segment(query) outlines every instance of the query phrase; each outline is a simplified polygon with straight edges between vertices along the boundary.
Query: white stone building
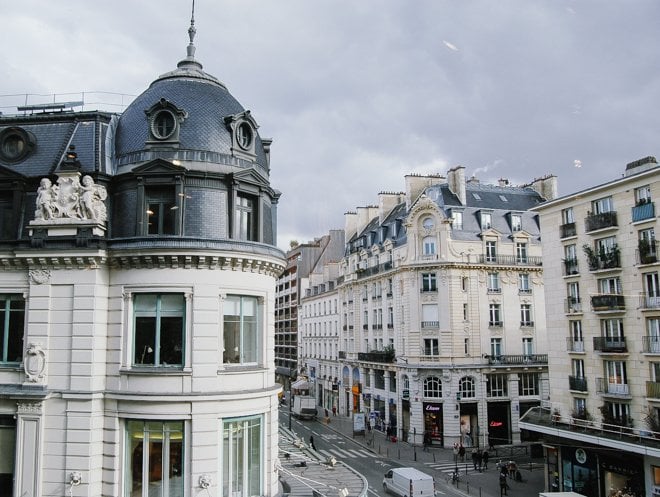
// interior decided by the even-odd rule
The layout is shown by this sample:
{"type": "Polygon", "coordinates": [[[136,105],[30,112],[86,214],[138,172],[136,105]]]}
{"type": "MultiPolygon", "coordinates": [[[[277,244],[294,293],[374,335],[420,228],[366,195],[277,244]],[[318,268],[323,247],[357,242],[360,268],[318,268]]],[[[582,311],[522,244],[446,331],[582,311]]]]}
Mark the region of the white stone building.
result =
{"type": "Polygon", "coordinates": [[[589,496],[615,495],[619,491],[635,496],[660,495],[660,416],[660,296],[658,246],[655,235],[659,224],[654,201],[660,197],[660,169],[653,156],[629,163],[622,177],[545,203],[534,209],[540,216],[544,255],[544,280],[549,342],[550,403],[529,413],[521,422],[525,428],[543,434],[547,453],[548,488],[577,492],[589,496]]]}
{"type": "MultiPolygon", "coordinates": [[[[462,166],[449,171],[448,176],[407,176],[405,193],[380,193],[378,206],[362,207],[346,215],[346,249],[336,287],[339,297],[340,328],[339,339],[339,412],[344,415],[354,412],[367,412],[376,426],[418,444],[427,431],[435,443],[447,446],[459,441],[465,444],[501,444],[521,441],[518,417],[528,408],[537,405],[548,394],[545,320],[538,218],[528,209],[557,195],[555,177],[542,178],[525,187],[515,187],[502,180],[499,185],[483,185],[473,178],[466,181],[462,166]]],[[[302,327],[314,322],[305,312],[302,327]]]]}
{"type": "Polygon", "coordinates": [[[172,71],[157,78],[121,115],[67,110],[67,104],[27,105],[19,113],[0,115],[0,304],[2,308],[0,351],[0,496],[70,496],[128,497],[217,495],[270,496],[277,495],[277,393],[274,362],[274,285],[284,266],[283,253],[275,247],[277,191],[269,186],[269,140],[259,137],[256,121],[194,57],[193,28],[186,58],[172,71]]]}

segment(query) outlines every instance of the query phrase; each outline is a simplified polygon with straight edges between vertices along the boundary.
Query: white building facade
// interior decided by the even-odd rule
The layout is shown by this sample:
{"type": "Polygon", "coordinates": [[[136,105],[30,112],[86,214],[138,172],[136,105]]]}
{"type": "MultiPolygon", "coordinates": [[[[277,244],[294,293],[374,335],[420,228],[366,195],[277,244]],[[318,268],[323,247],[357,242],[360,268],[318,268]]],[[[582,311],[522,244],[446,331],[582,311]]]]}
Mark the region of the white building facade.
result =
{"type": "Polygon", "coordinates": [[[0,301],[3,307],[0,362],[0,496],[120,496],[129,497],[216,495],[248,496],[277,495],[277,393],[274,362],[274,285],[284,266],[284,254],[275,247],[277,191],[269,187],[269,140],[258,137],[256,121],[194,57],[192,25],[188,55],[174,70],[159,77],[120,115],[97,112],[62,112],[58,105],[30,107],[21,115],[0,116],[0,301]]]}

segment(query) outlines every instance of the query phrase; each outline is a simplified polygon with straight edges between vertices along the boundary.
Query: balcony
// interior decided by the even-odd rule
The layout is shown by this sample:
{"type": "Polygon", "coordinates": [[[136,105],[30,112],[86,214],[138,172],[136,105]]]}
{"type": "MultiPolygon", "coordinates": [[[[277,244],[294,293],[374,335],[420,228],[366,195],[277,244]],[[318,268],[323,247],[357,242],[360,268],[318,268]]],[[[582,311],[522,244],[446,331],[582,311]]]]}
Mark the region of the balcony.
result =
{"type": "Polygon", "coordinates": [[[641,293],[639,301],[639,309],[656,309],[660,308],[660,296],[656,295],[650,295],[646,293],[641,293]]]}
{"type": "Polygon", "coordinates": [[[660,399],[660,382],[647,381],[646,384],[646,396],[649,398],[656,399],[660,399]]]}
{"type": "Polygon", "coordinates": [[[436,293],[437,291],[437,287],[435,286],[422,286],[424,287],[420,288],[420,293],[436,293]]]}
{"type": "Polygon", "coordinates": [[[435,329],[439,328],[439,321],[422,321],[421,324],[421,328],[424,329],[435,328],[435,329]]]}
{"type": "Polygon", "coordinates": [[[576,275],[579,274],[578,260],[576,259],[564,259],[563,264],[564,262],[564,276],[576,275]]]}
{"type": "Polygon", "coordinates": [[[591,271],[597,271],[611,269],[616,269],[621,267],[620,258],[620,253],[618,248],[616,245],[607,250],[601,249],[596,252],[586,244],[583,249],[587,257],[589,269],[591,271]]]}
{"type": "Polygon", "coordinates": [[[654,203],[650,201],[641,202],[632,208],[632,221],[637,222],[642,221],[647,219],[651,219],[655,217],[654,207],[654,203]]]}
{"type": "Polygon", "coordinates": [[[536,256],[504,255],[480,254],[478,262],[483,264],[517,266],[542,266],[542,257],[536,256]]]}
{"type": "Polygon", "coordinates": [[[593,340],[594,351],[605,353],[626,353],[627,351],[626,341],[624,337],[594,337],[593,340]]]}
{"type": "Polygon", "coordinates": [[[591,296],[591,304],[593,312],[599,312],[620,311],[625,310],[625,303],[623,295],[615,294],[601,294],[591,296]]]}
{"type": "Polygon", "coordinates": [[[571,337],[566,338],[567,347],[567,351],[569,352],[582,353],[585,351],[584,346],[584,341],[580,340],[576,340],[571,337]]]}
{"type": "Polygon", "coordinates": [[[503,321],[499,320],[501,321],[489,321],[488,325],[490,329],[491,328],[499,328],[503,327],[503,321]]]}
{"type": "Polygon", "coordinates": [[[548,361],[548,357],[547,354],[521,354],[519,355],[487,355],[483,356],[488,360],[488,365],[527,365],[531,364],[546,365],[548,361]]]}
{"type": "Polygon", "coordinates": [[[637,264],[652,264],[658,262],[658,242],[655,240],[640,240],[638,243],[638,248],[636,253],[637,257],[637,264]]]}
{"type": "Polygon", "coordinates": [[[520,323],[520,327],[527,328],[534,327],[534,322],[532,321],[521,321],[520,323]]]}
{"type": "Polygon", "coordinates": [[[560,225],[560,238],[565,238],[572,237],[577,235],[576,227],[576,223],[565,223],[567,224],[560,225]]]}
{"type": "Polygon", "coordinates": [[[501,294],[501,288],[487,288],[487,293],[490,294],[501,294]]]}
{"type": "Polygon", "coordinates": [[[579,297],[570,297],[565,300],[565,313],[568,314],[582,313],[583,311],[581,300],[579,297]]]}
{"type": "Polygon", "coordinates": [[[588,215],[585,219],[585,231],[590,232],[606,228],[618,226],[617,219],[617,215],[616,211],[610,211],[597,214],[592,214],[588,215]]]}
{"type": "Polygon", "coordinates": [[[655,353],[660,354],[660,336],[642,336],[643,352],[645,353],[655,353]]]}
{"type": "Polygon", "coordinates": [[[395,358],[394,350],[388,350],[386,351],[373,351],[365,353],[358,353],[357,356],[358,361],[368,362],[385,363],[390,363],[394,362],[394,356],[395,358]]]}
{"type": "Polygon", "coordinates": [[[588,392],[587,383],[587,379],[583,377],[573,376],[569,376],[569,389],[575,391],[584,392],[588,392]]]}
{"type": "Polygon", "coordinates": [[[629,385],[625,383],[619,383],[611,382],[605,378],[596,378],[596,392],[605,395],[619,397],[626,397],[630,396],[629,385]]]}

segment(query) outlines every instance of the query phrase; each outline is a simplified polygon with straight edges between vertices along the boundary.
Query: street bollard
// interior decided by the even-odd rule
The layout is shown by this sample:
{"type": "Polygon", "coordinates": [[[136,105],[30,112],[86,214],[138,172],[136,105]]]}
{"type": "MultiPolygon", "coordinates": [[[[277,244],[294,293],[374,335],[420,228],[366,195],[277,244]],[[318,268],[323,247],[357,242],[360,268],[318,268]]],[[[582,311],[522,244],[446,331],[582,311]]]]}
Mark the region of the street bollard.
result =
{"type": "Polygon", "coordinates": [[[401,459],[400,450],[399,448],[398,450],[398,459],[400,460],[401,459]]]}
{"type": "Polygon", "coordinates": [[[433,455],[433,460],[435,464],[436,461],[436,457],[435,453],[431,454],[433,455]]]}

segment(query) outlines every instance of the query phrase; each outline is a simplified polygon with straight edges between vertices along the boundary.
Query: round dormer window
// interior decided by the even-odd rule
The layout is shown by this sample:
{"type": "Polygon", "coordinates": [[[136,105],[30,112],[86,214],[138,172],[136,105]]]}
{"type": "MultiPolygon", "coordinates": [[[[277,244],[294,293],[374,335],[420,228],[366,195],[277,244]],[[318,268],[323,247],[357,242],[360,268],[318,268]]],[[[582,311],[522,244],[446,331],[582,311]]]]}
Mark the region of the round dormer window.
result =
{"type": "Polygon", "coordinates": [[[430,217],[425,217],[422,222],[422,224],[423,228],[429,230],[433,229],[435,224],[433,218],[429,216],[430,217]]]}
{"type": "Polygon", "coordinates": [[[243,122],[237,127],[236,134],[236,139],[238,144],[241,148],[245,150],[249,149],[252,143],[253,138],[253,134],[251,126],[247,122],[243,122]]]}
{"type": "Polygon", "coordinates": [[[156,139],[165,140],[171,137],[175,131],[176,127],[176,120],[174,115],[168,110],[161,110],[154,115],[152,122],[152,134],[156,139]]]}
{"type": "Polygon", "coordinates": [[[18,128],[8,128],[0,133],[0,156],[4,161],[13,163],[18,162],[26,158],[29,153],[34,146],[34,141],[32,136],[22,129],[18,128]]]}

